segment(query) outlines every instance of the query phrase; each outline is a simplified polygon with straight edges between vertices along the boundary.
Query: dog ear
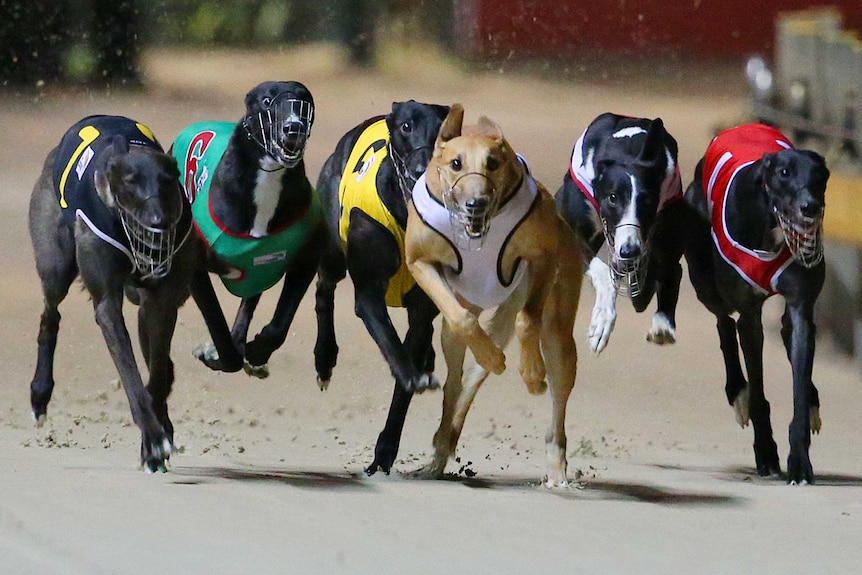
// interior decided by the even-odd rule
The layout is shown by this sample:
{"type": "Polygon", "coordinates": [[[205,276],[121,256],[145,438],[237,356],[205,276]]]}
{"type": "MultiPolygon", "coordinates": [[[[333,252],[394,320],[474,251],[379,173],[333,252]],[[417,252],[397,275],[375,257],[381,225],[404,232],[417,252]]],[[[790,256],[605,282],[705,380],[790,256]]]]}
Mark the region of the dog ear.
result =
{"type": "Polygon", "coordinates": [[[114,194],[112,193],[105,169],[96,169],[94,173],[94,185],[98,195],[105,205],[110,208],[114,208],[116,205],[114,194]]]}
{"type": "Polygon", "coordinates": [[[112,144],[113,148],[113,153],[116,155],[129,154],[129,143],[124,137],[120,135],[116,135],[113,140],[112,144]]]}
{"type": "Polygon", "coordinates": [[[662,118],[655,118],[651,123],[644,142],[644,146],[638,158],[641,163],[649,164],[653,164],[664,154],[664,137],[665,131],[662,118]]]}
{"type": "Polygon", "coordinates": [[[614,159],[602,159],[596,164],[595,171],[594,181],[597,181],[601,179],[606,171],[613,165],[616,163],[614,159]]]}
{"type": "Polygon", "coordinates": [[[482,136],[489,137],[493,139],[502,141],[504,138],[502,131],[498,124],[497,124],[486,116],[480,116],[478,123],[479,134],[482,136]]]}
{"type": "Polygon", "coordinates": [[[435,143],[435,149],[434,154],[438,155],[448,141],[461,135],[464,111],[462,104],[455,103],[451,107],[449,112],[442,124],[435,143]]]}

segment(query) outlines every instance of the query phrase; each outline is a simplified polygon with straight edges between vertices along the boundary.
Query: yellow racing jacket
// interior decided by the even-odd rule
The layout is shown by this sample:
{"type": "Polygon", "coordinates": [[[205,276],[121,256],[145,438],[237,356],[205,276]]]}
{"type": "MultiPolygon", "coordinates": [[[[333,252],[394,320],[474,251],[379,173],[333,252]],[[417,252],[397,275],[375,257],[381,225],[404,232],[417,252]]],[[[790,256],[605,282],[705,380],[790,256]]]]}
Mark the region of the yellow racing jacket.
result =
{"type": "Polygon", "coordinates": [[[362,133],[353,147],[342,175],[339,191],[341,210],[339,225],[339,231],[342,242],[346,245],[351,211],[359,210],[379,223],[391,233],[398,245],[401,259],[400,268],[389,281],[386,296],[386,304],[390,307],[403,307],[403,297],[416,284],[406,265],[404,242],[405,232],[385,205],[377,189],[376,182],[379,169],[383,161],[388,156],[388,146],[390,135],[384,118],[369,125],[362,133]]]}

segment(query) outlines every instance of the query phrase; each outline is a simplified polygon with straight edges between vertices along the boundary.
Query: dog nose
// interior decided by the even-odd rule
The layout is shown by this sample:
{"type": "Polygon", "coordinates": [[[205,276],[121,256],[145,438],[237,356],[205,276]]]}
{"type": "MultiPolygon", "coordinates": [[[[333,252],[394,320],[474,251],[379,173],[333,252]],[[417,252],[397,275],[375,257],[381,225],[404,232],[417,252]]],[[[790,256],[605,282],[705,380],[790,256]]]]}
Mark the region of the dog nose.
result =
{"type": "Polygon", "coordinates": [[[295,121],[291,120],[284,123],[282,129],[285,136],[285,140],[288,145],[295,147],[300,147],[305,144],[307,137],[307,133],[305,128],[305,124],[301,121],[295,121]]]}
{"type": "Polygon", "coordinates": [[[802,216],[808,218],[815,218],[819,216],[822,210],[822,207],[819,201],[814,200],[810,200],[800,204],[800,211],[802,216]]]}
{"type": "Polygon", "coordinates": [[[619,252],[619,256],[624,259],[633,259],[639,257],[641,254],[641,247],[639,244],[626,242],[620,248],[619,252]]]}
{"type": "Polygon", "coordinates": [[[489,199],[484,197],[478,198],[473,198],[469,200],[465,203],[465,208],[466,206],[468,212],[473,213],[481,213],[486,210],[489,204],[489,199]]]}

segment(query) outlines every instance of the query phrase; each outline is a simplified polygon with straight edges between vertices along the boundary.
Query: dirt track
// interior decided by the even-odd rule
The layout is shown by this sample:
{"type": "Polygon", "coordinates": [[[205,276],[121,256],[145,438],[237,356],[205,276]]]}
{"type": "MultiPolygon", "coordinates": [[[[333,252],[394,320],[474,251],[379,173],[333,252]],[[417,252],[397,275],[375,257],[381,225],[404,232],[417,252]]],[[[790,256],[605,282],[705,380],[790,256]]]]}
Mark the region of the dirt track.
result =
{"type": "MultiPolygon", "coordinates": [[[[0,338],[5,375],[0,397],[0,574],[265,573],[520,573],[566,569],[576,573],[856,573],[862,556],[862,476],[858,424],[862,406],[858,365],[832,353],[827,338],[821,338],[814,375],[823,403],[824,432],[814,438],[812,455],[819,485],[797,489],[754,476],[750,430],[740,431],[724,398],[722,369],[713,320],[683,285],[676,346],[658,350],[644,341],[650,318],[623,306],[610,346],[600,358],[589,357],[584,340],[593,293],[586,287],[576,329],[581,355],[578,382],[570,402],[568,425],[570,474],[581,476],[578,486],[550,491],[537,486],[544,469],[543,440],[550,400],[528,396],[513,367],[485,384],[468,419],[450,482],[410,481],[397,475],[365,478],[362,472],[385,417],[392,383],[386,366],[352,309],[352,289],[347,281],[338,288],[337,325],[342,353],[329,391],[316,389],[311,351],[315,335],[313,302],[307,297],[285,345],[271,360],[272,377],[264,381],[207,372],[189,353],[207,334],[194,305],[184,307],[174,344],[177,380],[170,403],[179,448],[168,474],[149,476],[136,470],[139,436],[85,295],[74,289],[62,307],[63,321],[57,354],[56,387],[46,428],[33,429],[28,404],[41,299],[26,227],[27,197],[46,153],[70,124],[88,113],[122,113],[149,123],[166,146],[181,127],[199,119],[240,119],[244,91],[263,79],[300,79],[312,89],[318,114],[306,162],[312,181],[341,134],[368,116],[386,112],[394,99],[465,104],[468,122],[485,113],[496,121],[549,189],[558,188],[573,141],[594,115],[607,110],[662,118],[680,143],[684,182],[688,180],[716,125],[736,120],[742,109],[743,86],[732,70],[667,72],[665,82],[596,79],[577,84],[553,83],[509,74],[471,72],[439,62],[429,66],[416,52],[386,59],[376,75],[346,71],[331,48],[315,47],[252,59],[241,55],[149,53],[147,94],[52,93],[37,101],[0,95],[0,246],[3,261],[0,338]]],[[[765,372],[780,455],[786,457],[791,404],[789,369],[775,331],[779,301],[768,306],[765,372]]],[[[429,392],[414,399],[396,468],[407,472],[426,462],[443,395],[429,392]]],[[[267,318],[274,298],[265,298],[256,316],[267,318]]]]}

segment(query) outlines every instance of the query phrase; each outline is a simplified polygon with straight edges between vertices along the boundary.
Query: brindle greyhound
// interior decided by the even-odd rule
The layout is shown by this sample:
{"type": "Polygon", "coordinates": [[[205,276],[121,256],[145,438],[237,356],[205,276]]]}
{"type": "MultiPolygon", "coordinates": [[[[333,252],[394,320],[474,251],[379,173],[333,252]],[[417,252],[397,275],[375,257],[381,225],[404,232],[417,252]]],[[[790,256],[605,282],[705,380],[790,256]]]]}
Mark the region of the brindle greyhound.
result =
{"type": "Polygon", "coordinates": [[[448,459],[453,455],[470,405],[489,372],[500,374],[506,369],[503,349],[515,332],[520,345],[520,374],[530,393],[539,394],[547,390],[546,373],[551,387],[552,422],[546,436],[547,486],[567,485],[565,415],[567,402],[574,385],[577,368],[576,349],[572,334],[579,297],[583,268],[576,236],[558,214],[552,195],[530,175],[523,160],[517,156],[497,125],[483,116],[475,129],[462,130],[464,107],[455,103],[441,128],[426,174],[415,185],[409,211],[405,246],[408,267],[421,287],[437,305],[443,317],[442,345],[448,369],[444,392],[442,421],[434,437],[435,457],[419,474],[435,478],[442,476],[448,459]],[[478,363],[462,384],[463,363],[468,346],[478,363]],[[486,332],[478,322],[479,311],[496,307],[486,332]]]}
{"type": "Polygon", "coordinates": [[[127,118],[114,116],[90,116],[75,124],[63,137],[58,147],[49,153],[30,200],[29,227],[45,301],[39,330],[37,368],[31,384],[31,403],[34,416],[40,424],[45,419],[54,386],[53,363],[60,318],[58,308],[78,274],[92,298],[96,318],[127,395],[133,418],[142,433],[141,462],[147,471],[164,470],[173,445],[173,426],[168,415],[167,400],[174,378],[174,367],[169,354],[179,306],[188,298],[191,275],[200,257],[198,242],[186,242],[191,226],[191,211],[179,185],[177,163],[164,152],[148,128],[127,118]],[[132,302],[139,303],[138,336],[150,377],[145,389],[132,350],[131,341],[122,313],[124,289],[132,302]]]}

